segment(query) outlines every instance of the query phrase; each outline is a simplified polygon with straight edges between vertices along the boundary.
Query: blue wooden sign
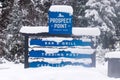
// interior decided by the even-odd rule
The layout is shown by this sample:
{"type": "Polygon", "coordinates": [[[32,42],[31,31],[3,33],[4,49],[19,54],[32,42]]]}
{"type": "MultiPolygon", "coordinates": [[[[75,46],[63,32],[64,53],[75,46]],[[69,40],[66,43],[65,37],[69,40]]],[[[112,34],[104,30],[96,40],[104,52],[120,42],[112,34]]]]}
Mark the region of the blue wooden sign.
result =
{"type": "Polygon", "coordinates": [[[30,62],[29,65],[29,66],[34,68],[35,67],[47,66],[56,67],[62,67],[67,65],[78,66],[82,65],[86,67],[91,67],[90,64],[86,64],[78,62],[64,61],[59,62],[61,63],[51,63],[43,61],[38,61],[34,62],[30,62]]]}
{"type": "MultiPolygon", "coordinates": [[[[26,68],[31,67],[37,67],[46,66],[59,67],[63,66],[70,65],[76,66],[81,65],[88,67],[95,67],[96,62],[95,64],[96,59],[95,57],[96,55],[94,50],[90,50],[94,47],[91,47],[95,44],[91,41],[93,40],[86,40],[80,39],[81,34],[77,33],[76,35],[76,30],[79,31],[79,27],[78,29],[73,29],[73,35],[71,36],[72,33],[72,23],[73,9],[71,6],[63,5],[54,5],[52,6],[51,6],[48,13],[49,17],[48,21],[49,29],[34,27],[34,28],[26,29],[26,27],[22,29],[22,33],[24,34],[25,38],[25,63],[24,67],[26,68]],[[66,35],[69,36],[70,36],[67,40],[66,35]],[[46,35],[46,31],[48,35],[47,37],[46,35]],[[58,37],[57,39],[53,37],[58,37]],[[31,30],[33,30],[32,34],[31,31],[31,30]],[[78,39],[75,37],[78,36],[78,39]],[[52,40],[50,39],[52,36],[52,40]],[[65,35],[66,36],[63,36],[61,35],[65,35]],[[47,31],[48,29],[49,31],[49,32],[47,31]],[[44,37],[45,35],[45,39],[44,37]]],[[[85,38],[89,38],[88,35],[84,34],[88,37],[85,38]]],[[[83,29],[82,30],[83,32],[83,29]]]]}
{"type": "Polygon", "coordinates": [[[55,53],[47,53],[43,50],[33,50],[29,52],[29,57],[33,57],[40,58],[38,57],[51,58],[58,58],[62,57],[67,58],[73,58],[77,59],[82,58],[89,58],[93,55],[86,53],[77,54],[80,52],[76,53],[72,53],[71,51],[59,51],[55,53]]]}
{"type": "MultiPolygon", "coordinates": [[[[49,15],[49,33],[52,34],[72,34],[72,14],[68,12],[63,12],[65,11],[61,10],[61,13],[60,11],[56,11],[54,10],[53,12],[54,7],[53,6],[51,10],[50,8],[49,15]]],[[[62,8],[59,8],[61,6],[58,6],[58,10],[59,9],[60,9],[62,8]]],[[[57,8],[56,5],[55,8],[57,8]]]]}
{"type": "Polygon", "coordinates": [[[31,39],[30,41],[30,45],[44,46],[92,46],[92,43],[87,41],[77,40],[64,40],[60,42],[52,41],[39,39],[31,39]]]}
{"type": "MultiPolygon", "coordinates": [[[[32,60],[29,63],[29,67],[35,67],[46,66],[59,67],[69,65],[77,66],[82,65],[86,67],[90,67],[93,66],[94,62],[93,63],[94,59],[94,55],[95,57],[94,51],[84,52],[86,51],[81,52],[78,48],[78,51],[74,50],[75,48],[73,47],[77,47],[82,46],[80,47],[90,46],[88,47],[92,46],[92,45],[91,41],[87,40],[89,41],[85,41],[77,39],[72,39],[68,40],[66,39],[60,40],[62,39],[58,40],[59,41],[52,39],[54,40],[44,39],[38,39],[34,38],[36,39],[29,39],[29,46],[32,47],[28,54],[29,54],[29,60],[32,60]],[[92,62],[88,63],[87,64],[83,62],[79,62],[79,60],[82,58],[88,60],[90,59],[92,62]],[[47,59],[54,59],[55,62],[56,63],[52,62],[54,63],[51,63],[48,61],[44,61],[47,59]],[[71,60],[75,60],[77,62],[72,62],[71,60]],[[66,49],[62,47],[65,47],[66,45],[66,49]],[[57,50],[57,47],[61,47],[59,48],[57,50]],[[54,49],[53,52],[51,49],[54,49]],[[67,59],[67,61],[65,60],[63,59],[67,59]],[[47,46],[48,48],[48,49],[46,48],[47,46]],[[67,49],[70,48],[72,49],[67,49]],[[60,59],[61,61],[58,60],[60,59]],[[50,51],[49,49],[50,48],[50,51]],[[61,48],[63,49],[60,49],[61,48]]],[[[84,48],[83,50],[85,50],[84,48]]]]}

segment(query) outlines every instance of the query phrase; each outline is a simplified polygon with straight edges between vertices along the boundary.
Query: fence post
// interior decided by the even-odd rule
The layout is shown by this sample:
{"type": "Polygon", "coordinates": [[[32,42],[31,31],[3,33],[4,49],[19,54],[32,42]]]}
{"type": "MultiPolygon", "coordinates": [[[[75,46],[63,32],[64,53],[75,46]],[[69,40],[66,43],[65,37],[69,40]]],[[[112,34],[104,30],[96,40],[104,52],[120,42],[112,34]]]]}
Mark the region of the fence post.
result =
{"type": "Polygon", "coordinates": [[[29,67],[28,58],[28,40],[29,36],[27,35],[25,35],[25,51],[24,58],[25,56],[24,60],[25,58],[24,63],[24,68],[28,68],[29,67]]]}

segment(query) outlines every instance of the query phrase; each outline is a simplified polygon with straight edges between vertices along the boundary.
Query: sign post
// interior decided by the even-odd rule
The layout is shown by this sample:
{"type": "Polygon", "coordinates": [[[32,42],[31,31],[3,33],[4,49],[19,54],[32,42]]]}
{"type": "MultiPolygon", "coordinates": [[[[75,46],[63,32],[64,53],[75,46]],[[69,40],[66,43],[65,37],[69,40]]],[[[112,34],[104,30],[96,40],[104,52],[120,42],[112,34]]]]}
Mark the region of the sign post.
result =
{"type": "Polygon", "coordinates": [[[28,40],[29,36],[27,35],[25,35],[25,55],[24,53],[25,59],[25,63],[24,68],[28,68],[29,67],[28,58],[28,40]]]}
{"type": "Polygon", "coordinates": [[[72,18],[73,10],[71,6],[63,5],[54,5],[50,7],[49,12],[49,26],[47,27],[39,27],[41,26],[35,27],[22,27],[20,31],[25,37],[25,63],[24,68],[33,67],[49,66],[54,67],[60,67],[68,65],[79,66],[77,65],[82,65],[86,67],[95,67],[96,63],[96,56],[95,51],[92,46],[93,45],[92,40],[90,37],[90,36],[94,36],[93,38],[96,36],[100,35],[100,30],[95,28],[77,28],[73,27],[72,29],[72,18]],[[84,36],[85,38],[85,39],[81,37],[84,36]]]}

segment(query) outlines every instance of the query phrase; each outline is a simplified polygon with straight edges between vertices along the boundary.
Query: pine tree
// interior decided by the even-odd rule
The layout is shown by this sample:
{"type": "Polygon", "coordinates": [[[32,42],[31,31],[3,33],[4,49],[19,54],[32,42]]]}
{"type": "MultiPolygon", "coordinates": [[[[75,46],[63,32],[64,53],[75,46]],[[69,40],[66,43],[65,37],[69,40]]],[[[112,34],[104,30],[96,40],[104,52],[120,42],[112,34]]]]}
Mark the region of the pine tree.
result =
{"type": "Polygon", "coordinates": [[[47,17],[48,19],[47,15],[48,17],[46,10],[47,12],[47,10],[44,4],[41,3],[41,0],[31,0],[25,1],[27,0],[23,1],[25,0],[20,0],[19,2],[21,10],[23,14],[22,23],[24,26],[47,26],[47,17]]]}
{"type": "Polygon", "coordinates": [[[119,0],[115,6],[115,8],[116,16],[118,16],[114,19],[114,23],[116,26],[116,35],[120,36],[120,2],[119,0]]]}
{"type": "Polygon", "coordinates": [[[4,0],[4,2],[2,2],[2,9],[0,21],[0,31],[2,31],[6,28],[9,23],[10,19],[9,18],[9,14],[12,10],[12,8],[14,0],[4,0]]]}
{"type": "Polygon", "coordinates": [[[1,56],[6,56],[9,52],[6,46],[7,42],[6,44],[6,35],[5,37],[6,33],[6,30],[7,26],[10,22],[10,17],[9,19],[10,15],[9,14],[12,10],[13,2],[15,1],[11,0],[4,0],[2,3],[2,8],[1,6],[2,10],[0,16],[0,50],[1,48],[0,53],[3,55],[1,56]]]}
{"type": "Polygon", "coordinates": [[[88,18],[88,23],[90,27],[97,27],[101,29],[101,37],[100,41],[103,45],[103,48],[114,48],[114,41],[113,37],[115,33],[115,28],[116,30],[115,24],[113,22],[116,17],[117,17],[115,12],[115,8],[114,6],[116,3],[116,1],[114,0],[115,1],[111,0],[89,0],[86,5],[89,7],[91,7],[84,12],[86,12],[85,17],[88,18]]]}
{"type": "Polygon", "coordinates": [[[117,16],[118,17],[114,18],[113,24],[114,22],[116,29],[116,35],[114,36],[116,41],[115,46],[116,50],[120,50],[120,0],[117,0],[117,3],[113,6],[115,6],[115,11],[117,16]]]}
{"type": "Polygon", "coordinates": [[[87,21],[85,17],[84,18],[85,14],[85,11],[87,8],[85,4],[86,4],[88,0],[74,0],[76,1],[73,0],[73,4],[72,4],[74,12],[73,13],[73,26],[76,27],[87,27],[87,21]]]}
{"type": "MultiPolygon", "coordinates": [[[[12,59],[13,60],[15,56],[15,54],[17,54],[19,53],[15,50],[14,49],[16,45],[19,45],[17,44],[22,45],[21,43],[22,39],[21,34],[20,36],[19,31],[22,25],[22,14],[19,7],[18,2],[18,0],[14,0],[13,5],[12,9],[11,7],[12,10],[9,14],[9,24],[7,26],[6,30],[4,31],[5,35],[5,43],[6,41],[5,45],[5,49],[7,53],[6,58],[10,57],[8,58],[11,60],[12,59]],[[13,50],[16,52],[12,52],[13,50]]],[[[23,54],[22,52],[21,55],[23,54]]]]}

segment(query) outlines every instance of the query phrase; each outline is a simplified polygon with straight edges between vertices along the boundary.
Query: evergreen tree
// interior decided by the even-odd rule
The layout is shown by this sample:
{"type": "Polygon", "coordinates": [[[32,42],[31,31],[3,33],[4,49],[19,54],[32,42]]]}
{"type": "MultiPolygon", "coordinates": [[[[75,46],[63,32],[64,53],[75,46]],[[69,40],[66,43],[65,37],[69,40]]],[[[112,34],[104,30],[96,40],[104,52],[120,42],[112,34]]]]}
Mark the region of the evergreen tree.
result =
{"type": "Polygon", "coordinates": [[[115,12],[117,17],[115,19],[114,17],[114,21],[113,19],[115,26],[116,24],[116,35],[120,36],[120,0],[117,0],[119,1],[115,4],[117,5],[114,5],[115,9],[115,12]]]}
{"type": "MultiPolygon", "coordinates": [[[[9,55],[12,60],[13,60],[15,56],[15,54],[16,54],[20,53],[15,50],[17,52],[12,52],[10,51],[14,50],[15,46],[19,44],[19,45],[23,45],[21,44],[22,38],[19,33],[19,31],[22,25],[22,12],[21,12],[18,4],[18,0],[15,0],[13,4],[12,10],[9,14],[9,17],[10,21],[8,22],[10,22],[7,26],[6,31],[5,29],[5,34],[6,40],[5,38],[6,45],[5,43],[6,47],[5,45],[6,50],[10,53],[6,56],[8,57],[9,55]]],[[[22,51],[21,56],[23,53],[22,51]]]]}
{"type": "Polygon", "coordinates": [[[115,25],[116,33],[115,37],[114,35],[116,41],[115,46],[116,50],[120,50],[120,0],[117,0],[117,3],[113,6],[115,6],[115,10],[117,17],[113,19],[115,20],[113,22],[115,25]]]}
{"type": "Polygon", "coordinates": [[[6,46],[7,42],[6,41],[6,35],[5,37],[6,33],[6,30],[7,26],[10,22],[10,15],[9,14],[12,10],[13,2],[15,1],[11,0],[6,0],[2,1],[2,8],[1,6],[2,10],[0,16],[0,52],[2,56],[6,56],[8,54],[6,53],[10,53],[9,52],[6,46]]]}
{"type": "Polygon", "coordinates": [[[86,4],[88,0],[74,0],[76,1],[73,0],[73,3],[72,4],[74,12],[73,13],[73,26],[76,27],[87,27],[87,21],[85,17],[84,18],[85,14],[85,11],[87,8],[85,4],[86,4]]]}
{"type": "Polygon", "coordinates": [[[20,0],[19,2],[21,10],[23,14],[22,23],[24,26],[47,26],[47,20],[48,16],[47,11],[47,5],[45,8],[45,3],[43,4],[42,5],[41,0],[31,0],[25,1],[27,0],[23,1],[25,0],[20,0]]]}
{"type": "Polygon", "coordinates": [[[90,27],[97,27],[101,29],[101,37],[100,41],[103,45],[103,48],[114,48],[114,44],[113,37],[115,33],[115,28],[116,30],[115,24],[113,22],[114,20],[117,16],[115,12],[115,7],[113,6],[117,3],[116,2],[115,0],[114,1],[112,0],[89,0],[86,5],[90,8],[85,11],[86,12],[85,17],[88,18],[88,23],[90,27]]]}
{"type": "Polygon", "coordinates": [[[7,25],[9,24],[10,19],[9,18],[9,14],[12,10],[12,8],[14,0],[4,0],[6,1],[2,2],[2,8],[0,20],[0,29],[1,33],[6,27],[7,29],[7,25]]]}

